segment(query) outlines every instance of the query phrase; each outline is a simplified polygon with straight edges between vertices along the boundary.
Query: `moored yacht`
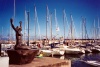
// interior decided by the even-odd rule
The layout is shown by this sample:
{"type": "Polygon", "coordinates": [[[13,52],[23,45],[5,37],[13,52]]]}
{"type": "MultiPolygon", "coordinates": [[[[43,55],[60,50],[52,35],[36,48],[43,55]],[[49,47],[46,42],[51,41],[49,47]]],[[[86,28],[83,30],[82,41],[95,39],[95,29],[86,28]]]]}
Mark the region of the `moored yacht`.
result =
{"type": "Polygon", "coordinates": [[[91,60],[85,61],[83,60],[81,61],[85,63],[93,66],[100,67],[100,62],[98,61],[91,60]]]}
{"type": "Polygon", "coordinates": [[[85,53],[85,50],[81,48],[71,46],[67,46],[63,45],[63,46],[58,47],[63,50],[65,50],[65,54],[81,54],[85,53]]]}
{"type": "Polygon", "coordinates": [[[65,54],[81,54],[85,53],[85,50],[81,49],[82,48],[72,47],[63,48],[65,49],[65,54]]]}

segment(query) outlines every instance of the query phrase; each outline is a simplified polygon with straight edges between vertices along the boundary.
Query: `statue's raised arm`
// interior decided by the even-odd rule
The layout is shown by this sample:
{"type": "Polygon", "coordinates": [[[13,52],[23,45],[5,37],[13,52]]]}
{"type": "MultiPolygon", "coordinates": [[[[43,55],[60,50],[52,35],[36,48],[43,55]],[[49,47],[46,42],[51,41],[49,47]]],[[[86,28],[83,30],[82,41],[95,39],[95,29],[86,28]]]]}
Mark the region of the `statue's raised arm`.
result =
{"type": "Polygon", "coordinates": [[[20,27],[22,31],[22,21],[18,22],[20,23],[20,27]]]}
{"type": "Polygon", "coordinates": [[[11,17],[10,22],[12,27],[16,32],[16,29],[13,24],[13,19],[11,17]]]}

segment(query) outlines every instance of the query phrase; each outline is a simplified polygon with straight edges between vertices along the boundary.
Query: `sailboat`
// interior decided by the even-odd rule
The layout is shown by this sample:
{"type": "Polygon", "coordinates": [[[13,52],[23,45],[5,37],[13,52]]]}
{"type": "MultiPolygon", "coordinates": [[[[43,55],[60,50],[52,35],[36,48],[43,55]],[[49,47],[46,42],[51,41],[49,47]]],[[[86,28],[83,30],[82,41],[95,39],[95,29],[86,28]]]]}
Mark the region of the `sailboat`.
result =
{"type": "Polygon", "coordinates": [[[54,10],[55,12],[55,17],[56,29],[56,35],[52,38],[54,38],[54,42],[55,44],[59,44],[59,40],[56,39],[58,39],[57,36],[59,36],[60,29],[58,23],[56,15],[56,9],[54,10]]]}
{"type": "Polygon", "coordinates": [[[34,11],[35,9],[34,14],[34,24],[35,28],[34,26],[35,30],[35,37],[34,38],[36,42],[37,38],[37,30],[36,32],[37,28],[38,26],[38,30],[39,34],[38,33],[39,37],[39,40],[41,40],[41,35],[40,31],[41,33],[40,29],[40,25],[39,25],[37,13],[36,6],[34,6],[34,11]]]}
{"type": "Polygon", "coordinates": [[[80,47],[81,49],[82,47],[85,51],[85,53],[89,53],[92,52],[90,48],[92,46],[88,46],[88,43],[83,44],[85,43],[83,43],[83,39],[86,39],[88,38],[88,36],[86,28],[86,18],[83,18],[82,16],[82,41],[80,47]],[[84,37],[85,37],[86,38],[84,38],[84,37]]]}
{"type": "Polygon", "coordinates": [[[84,50],[74,46],[74,37],[73,32],[74,34],[73,27],[73,20],[72,15],[70,15],[71,21],[70,30],[71,28],[70,33],[71,37],[71,41],[69,46],[65,45],[63,45],[61,49],[65,50],[65,54],[74,54],[85,53],[85,51],[84,50]]]}
{"type": "MultiPolygon", "coordinates": [[[[47,54],[50,55],[64,55],[65,51],[64,50],[60,50],[60,48],[52,48],[51,50],[51,47],[47,47],[47,49],[45,45],[41,50],[41,52],[42,50],[44,54],[47,55],[47,54]],[[45,48],[46,48],[46,49],[45,50],[45,48]]],[[[49,13],[48,9],[49,10],[47,5],[47,20],[45,21],[47,21],[46,24],[47,26],[47,22],[50,22],[50,38],[49,43],[50,45],[56,42],[53,40],[52,39],[52,14],[49,14],[48,11],[49,13]]],[[[46,38],[47,36],[47,30],[46,32],[46,38]]]]}
{"type": "Polygon", "coordinates": [[[90,49],[93,50],[91,51],[95,53],[96,52],[100,52],[100,46],[98,46],[97,41],[96,32],[97,34],[96,30],[95,19],[94,21],[94,28],[93,26],[94,30],[93,28],[93,34],[94,42],[92,43],[94,47],[90,49]]]}
{"type": "Polygon", "coordinates": [[[100,67],[100,62],[99,61],[91,60],[86,60],[88,61],[80,60],[85,63],[93,66],[100,67]]]}

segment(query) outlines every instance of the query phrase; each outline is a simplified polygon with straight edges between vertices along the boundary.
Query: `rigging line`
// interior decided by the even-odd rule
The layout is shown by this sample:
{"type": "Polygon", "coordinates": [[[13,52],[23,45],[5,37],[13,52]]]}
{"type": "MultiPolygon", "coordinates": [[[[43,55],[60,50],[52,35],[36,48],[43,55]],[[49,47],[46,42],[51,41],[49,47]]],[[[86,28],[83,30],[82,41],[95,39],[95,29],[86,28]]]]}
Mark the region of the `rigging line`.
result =
{"type": "Polygon", "coordinates": [[[95,18],[94,20],[94,31],[93,29],[94,40],[95,40],[96,29],[95,28],[95,18]]]}
{"type": "Polygon", "coordinates": [[[36,22],[37,24],[36,15],[36,6],[34,4],[35,12],[34,13],[35,17],[34,15],[35,19],[34,21],[35,23],[35,42],[36,40],[36,22]]]}
{"type": "Polygon", "coordinates": [[[55,13],[55,17],[56,29],[57,27],[57,22],[56,13],[56,9],[54,9],[55,13]]]}
{"type": "Polygon", "coordinates": [[[75,26],[73,19],[73,18],[72,16],[73,26],[74,31],[73,29],[73,31],[74,35],[73,33],[73,37],[74,39],[77,33],[75,26]]]}
{"type": "Polygon", "coordinates": [[[98,40],[100,37],[100,33],[99,35],[100,31],[100,27],[99,22],[99,17],[98,20],[98,40]]]}
{"type": "Polygon", "coordinates": [[[64,33],[64,40],[65,38],[65,10],[63,10],[63,21],[64,33]]]}
{"type": "Polygon", "coordinates": [[[80,21],[80,35],[79,33],[80,37],[79,36],[80,40],[82,35],[81,29],[81,25],[82,21],[80,21]]]}
{"type": "Polygon", "coordinates": [[[56,32],[60,31],[59,30],[58,21],[57,20],[56,13],[56,9],[54,10],[55,12],[55,18],[56,28],[56,32]]]}
{"type": "Polygon", "coordinates": [[[51,27],[50,31],[51,35],[51,39],[49,40],[52,40],[52,12],[50,15],[50,29],[51,27]]]}
{"type": "Polygon", "coordinates": [[[74,35],[73,33],[73,38],[75,38],[77,33],[75,26],[73,19],[73,18],[72,16],[73,26],[73,31],[74,35]]]}
{"type": "Polygon", "coordinates": [[[36,18],[38,26],[39,33],[40,37],[40,41],[41,39],[40,27],[38,20],[37,11],[36,12],[36,18]]]}
{"type": "Polygon", "coordinates": [[[74,24],[72,14],[71,16],[71,37],[73,40],[74,36],[74,24]]]}
{"type": "MultiPolygon", "coordinates": [[[[14,7],[14,8],[13,12],[14,10],[13,17],[13,25],[15,22],[15,8],[16,10],[15,4],[15,0],[14,1],[14,5],[13,3],[14,7]]],[[[15,38],[14,34],[15,34],[14,30],[12,28],[12,32],[13,38],[12,36],[13,40],[15,38]]]]}
{"type": "Polygon", "coordinates": [[[26,35],[27,37],[26,30],[28,30],[28,22],[27,18],[28,18],[26,10],[25,11],[25,17],[24,28],[24,40],[26,40],[26,35]]]}
{"type": "Polygon", "coordinates": [[[49,26],[50,25],[50,16],[49,16],[49,9],[48,9],[48,6],[46,5],[46,40],[48,38],[48,26],[51,27],[49,26]],[[49,24],[49,25],[48,24],[49,24]]]}
{"type": "Polygon", "coordinates": [[[55,18],[56,28],[56,35],[60,35],[57,33],[60,31],[57,19],[56,13],[56,9],[54,9],[55,13],[55,17],[53,18],[55,18]]]}
{"type": "Polygon", "coordinates": [[[86,17],[85,19],[85,28],[86,34],[86,38],[89,39],[87,31],[86,22],[86,17]]]}
{"type": "Polygon", "coordinates": [[[66,14],[66,11],[65,14],[65,22],[67,22],[67,27],[69,31],[69,26],[66,14]]]}
{"type": "MultiPolygon", "coordinates": [[[[38,26],[38,27],[40,38],[41,39],[40,29],[40,25],[39,25],[37,13],[36,6],[35,7],[35,20],[38,26]]],[[[36,32],[35,35],[36,37],[36,32]]],[[[35,25],[36,27],[36,24],[35,25]]]]}
{"type": "MultiPolygon", "coordinates": [[[[50,26],[51,28],[50,23],[51,23],[50,16],[49,9],[47,7],[47,12],[48,16],[47,14],[48,20],[48,24],[49,28],[46,30],[50,31],[50,26]]],[[[47,31],[47,33],[48,33],[48,32],[47,31]]],[[[49,34],[50,36],[50,33],[49,34]]]]}
{"type": "MultiPolygon", "coordinates": [[[[83,33],[84,35],[83,30],[83,22],[84,20],[82,16],[82,40],[83,38],[83,33]]],[[[83,43],[83,40],[82,41],[83,43]]]]}

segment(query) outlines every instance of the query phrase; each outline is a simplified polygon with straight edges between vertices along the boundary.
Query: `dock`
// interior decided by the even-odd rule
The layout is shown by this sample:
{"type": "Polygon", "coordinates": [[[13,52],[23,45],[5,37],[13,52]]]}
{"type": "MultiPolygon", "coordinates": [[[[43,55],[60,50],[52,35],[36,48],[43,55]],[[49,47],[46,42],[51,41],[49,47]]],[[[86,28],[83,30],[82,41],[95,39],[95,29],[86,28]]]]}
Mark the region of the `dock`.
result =
{"type": "Polygon", "coordinates": [[[9,67],[71,67],[71,60],[65,60],[57,58],[49,57],[43,57],[41,58],[34,58],[34,59],[31,63],[22,65],[16,65],[10,64],[9,67]]]}

